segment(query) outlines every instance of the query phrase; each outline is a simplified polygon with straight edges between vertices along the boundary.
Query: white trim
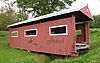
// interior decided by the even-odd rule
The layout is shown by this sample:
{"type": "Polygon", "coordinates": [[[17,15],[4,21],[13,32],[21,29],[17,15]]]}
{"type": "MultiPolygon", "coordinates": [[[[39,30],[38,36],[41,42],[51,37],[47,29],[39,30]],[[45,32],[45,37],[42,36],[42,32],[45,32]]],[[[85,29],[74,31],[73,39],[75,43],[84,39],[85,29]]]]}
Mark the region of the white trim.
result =
{"type": "Polygon", "coordinates": [[[11,33],[11,37],[18,37],[18,31],[12,31],[11,33]],[[17,33],[17,36],[12,36],[12,33],[17,33]]]}
{"type": "Polygon", "coordinates": [[[53,26],[49,27],[49,35],[53,36],[56,35],[68,35],[67,25],[60,25],[56,26],[53,26]],[[62,26],[66,26],[66,33],[58,34],[51,34],[51,28],[64,27],[62,26]]]}
{"type": "Polygon", "coordinates": [[[37,36],[38,32],[38,30],[36,29],[26,29],[28,30],[24,30],[24,37],[30,37],[37,36]],[[30,31],[31,30],[36,30],[36,35],[26,35],[26,31],[30,31]]]}

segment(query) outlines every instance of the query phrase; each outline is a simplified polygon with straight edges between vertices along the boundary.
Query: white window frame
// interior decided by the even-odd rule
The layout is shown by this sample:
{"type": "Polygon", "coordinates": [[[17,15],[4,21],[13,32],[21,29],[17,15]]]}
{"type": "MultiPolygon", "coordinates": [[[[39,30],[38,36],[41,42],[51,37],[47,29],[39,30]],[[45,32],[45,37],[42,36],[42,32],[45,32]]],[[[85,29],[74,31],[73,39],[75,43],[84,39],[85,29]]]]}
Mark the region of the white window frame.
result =
{"type": "Polygon", "coordinates": [[[18,31],[13,31],[11,33],[11,37],[18,37],[18,31]],[[17,32],[17,36],[12,36],[12,33],[16,33],[17,32]]]}
{"type": "Polygon", "coordinates": [[[28,30],[24,30],[24,37],[32,37],[37,36],[38,32],[38,30],[36,29],[26,29],[28,30]],[[36,30],[36,35],[26,35],[26,31],[30,31],[31,30],[36,30]]]}
{"type": "Polygon", "coordinates": [[[49,35],[53,36],[58,35],[68,35],[67,25],[60,25],[56,26],[53,26],[49,27],[49,35]],[[51,34],[51,28],[64,27],[62,26],[66,26],[66,33],[56,34],[51,34]]]}

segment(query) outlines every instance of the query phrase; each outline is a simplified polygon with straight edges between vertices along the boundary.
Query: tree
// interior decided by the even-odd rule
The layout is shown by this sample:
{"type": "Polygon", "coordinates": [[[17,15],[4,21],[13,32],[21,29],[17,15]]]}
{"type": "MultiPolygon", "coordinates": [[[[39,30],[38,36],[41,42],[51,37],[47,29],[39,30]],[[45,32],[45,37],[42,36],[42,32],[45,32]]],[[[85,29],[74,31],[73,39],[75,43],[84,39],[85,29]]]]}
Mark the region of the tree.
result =
{"type": "Polygon", "coordinates": [[[7,2],[8,1],[3,1],[4,4],[5,2],[5,6],[1,7],[0,10],[0,30],[8,30],[7,25],[13,24],[13,23],[27,19],[27,15],[25,13],[21,14],[17,12],[13,9],[12,4],[7,2]]]}
{"type": "Polygon", "coordinates": [[[94,19],[95,21],[96,27],[100,27],[100,15],[96,15],[95,17],[94,15],[94,19]]]}
{"type": "Polygon", "coordinates": [[[25,12],[28,10],[26,9],[32,8],[33,10],[33,14],[36,16],[34,17],[44,15],[50,13],[55,12],[53,11],[58,11],[65,8],[66,6],[66,4],[71,5],[72,2],[76,0],[18,0],[15,2],[19,4],[17,6],[22,10],[20,11],[25,12]]]}
{"type": "Polygon", "coordinates": [[[0,16],[0,30],[7,30],[7,25],[11,24],[12,23],[16,22],[15,16],[14,15],[14,11],[10,11],[10,12],[1,13],[0,16]]]}
{"type": "Polygon", "coordinates": [[[94,18],[93,22],[90,23],[90,27],[93,28],[100,28],[100,15],[96,15],[92,17],[94,18]]]}

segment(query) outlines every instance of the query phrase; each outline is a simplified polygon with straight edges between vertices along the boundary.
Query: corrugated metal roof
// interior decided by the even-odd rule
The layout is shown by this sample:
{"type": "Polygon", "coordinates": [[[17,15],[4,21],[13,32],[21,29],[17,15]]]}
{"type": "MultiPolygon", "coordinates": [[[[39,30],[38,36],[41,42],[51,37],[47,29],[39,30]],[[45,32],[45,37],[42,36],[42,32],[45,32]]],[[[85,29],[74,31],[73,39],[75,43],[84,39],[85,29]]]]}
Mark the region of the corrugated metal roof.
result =
{"type": "MultiPolygon", "coordinates": [[[[72,7],[70,9],[67,9],[67,10],[62,10],[58,12],[50,13],[51,14],[43,15],[43,16],[39,16],[40,17],[32,18],[32,19],[29,19],[24,21],[21,21],[22,22],[15,23],[7,26],[7,27],[17,26],[17,25],[25,24],[25,23],[33,22],[33,21],[41,20],[41,19],[49,18],[54,16],[58,16],[58,15],[67,14],[67,13],[71,13],[76,11],[78,11],[84,7],[78,7],[78,8],[77,7],[75,8],[75,7],[74,8],[72,7]]],[[[84,6],[85,7],[85,6],[84,6]]]]}

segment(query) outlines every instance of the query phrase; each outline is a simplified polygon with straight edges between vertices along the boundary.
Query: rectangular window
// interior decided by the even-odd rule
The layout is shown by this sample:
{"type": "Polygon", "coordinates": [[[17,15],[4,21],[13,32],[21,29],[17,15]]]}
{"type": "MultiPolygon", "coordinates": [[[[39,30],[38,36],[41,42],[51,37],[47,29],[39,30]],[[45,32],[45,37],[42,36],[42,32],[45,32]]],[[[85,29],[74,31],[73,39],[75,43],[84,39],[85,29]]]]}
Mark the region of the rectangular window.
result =
{"type": "Polygon", "coordinates": [[[25,35],[24,33],[25,37],[37,36],[37,29],[29,29],[24,31],[25,35]]]}
{"type": "Polygon", "coordinates": [[[14,31],[12,32],[11,33],[11,37],[18,37],[18,31],[14,31]]]}
{"type": "Polygon", "coordinates": [[[60,26],[55,26],[49,27],[49,35],[67,35],[68,34],[67,31],[67,25],[58,25],[60,26]]]}

